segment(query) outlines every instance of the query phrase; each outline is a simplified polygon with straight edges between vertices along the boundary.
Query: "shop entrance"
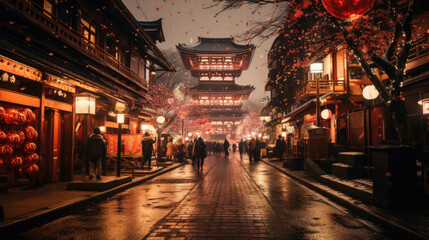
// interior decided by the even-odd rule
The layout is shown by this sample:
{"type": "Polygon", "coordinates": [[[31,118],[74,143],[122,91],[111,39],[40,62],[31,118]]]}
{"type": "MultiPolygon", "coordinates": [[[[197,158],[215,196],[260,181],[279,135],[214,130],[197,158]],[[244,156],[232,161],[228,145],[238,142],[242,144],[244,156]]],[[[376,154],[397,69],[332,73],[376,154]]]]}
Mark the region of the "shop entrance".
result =
{"type": "Polygon", "coordinates": [[[44,180],[47,182],[54,182],[71,180],[72,178],[71,174],[72,162],[72,151],[73,129],[72,124],[73,118],[72,113],[54,109],[47,108],[45,111],[45,116],[44,127],[45,131],[44,133],[46,137],[45,148],[46,160],[44,168],[45,172],[44,180]]]}

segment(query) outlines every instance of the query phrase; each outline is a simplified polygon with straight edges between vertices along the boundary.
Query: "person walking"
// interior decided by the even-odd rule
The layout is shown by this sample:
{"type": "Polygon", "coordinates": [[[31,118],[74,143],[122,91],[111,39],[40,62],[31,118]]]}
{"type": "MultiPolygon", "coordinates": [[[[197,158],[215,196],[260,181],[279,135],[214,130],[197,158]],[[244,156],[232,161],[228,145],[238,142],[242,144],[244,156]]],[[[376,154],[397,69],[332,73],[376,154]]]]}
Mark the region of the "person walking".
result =
{"type": "Polygon", "coordinates": [[[86,154],[87,158],[89,161],[89,167],[90,165],[89,174],[90,174],[89,179],[92,180],[94,176],[95,173],[97,180],[101,180],[101,163],[102,159],[106,156],[107,149],[99,128],[97,127],[93,130],[93,134],[90,135],[88,141],[86,154]]]}
{"type": "Polygon", "coordinates": [[[238,147],[240,155],[240,158],[241,160],[244,152],[244,146],[245,142],[244,144],[243,139],[241,139],[238,145],[238,147]]]}
{"type": "Polygon", "coordinates": [[[285,152],[286,146],[286,144],[282,136],[280,135],[279,134],[277,141],[276,139],[276,143],[275,148],[279,157],[279,160],[282,161],[284,152],[285,152]]]}
{"type": "Polygon", "coordinates": [[[260,160],[261,151],[262,147],[262,142],[258,139],[260,138],[256,137],[255,144],[254,157],[254,161],[256,162],[260,160]]]}
{"type": "Polygon", "coordinates": [[[217,156],[220,156],[221,150],[221,144],[218,142],[217,142],[215,148],[215,153],[216,151],[215,155],[217,156]]]}
{"type": "Polygon", "coordinates": [[[237,146],[235,142],[232,146],[233,151],[235,154],[237,146]]]}
{"type": "Polygon", "coordinates": [[[228,157],[229,156],[229,152],[228,150],[230,145],[227,139],[226,138],[223,145],[224,149],[225,157],[228,157]]]}
{"type": "Polygon", "coordinates": [[[187,152],[188,158],[192,160],[192,165],[196,164],[195,163],[195,162],[192,155],[193,148],[193,144],[194,144],[192,140],[190,140],[187,147],[187,152]]]}
{"type": "Polygon", "coordinates": [[[183,162],[184,160],[184,159],[186,152],[186,147],[184,143],[183,145],[182,139],[180,139],[177,141],[176,150],[176,155],[178,159],[179,162],[183,162]]]}
{"type": "Polygon", "coordinates": [[[106,158],[107,152],[108,140],[106,136],[105,137],[105,132],[101,132],[101,137],[102,135],[104,143],[106,150],[106,154],[102,159],[101,167],[102,171],[102,175],[105,176],[106,176],[106,158]]]}
{"type": "Polygon", "coordinates": [[[249,141],[248,146],[249,163],[250,162],[252,161],[252,159],[254,160],[255,151],[256,143],[255,138],[253,138],[249,141]]]}
{"type": "Polygon", "coordinates": [[[202,138],[200,136],[197,141],[196,141],[194,145],[193,154],[196,158],[196,162],[197,164],[198,170],[203,170],[204,160],[206,156],[207,158],[206,147],[207,147],[202,138]]]}
{"type": "Polygon", "coordinates": [[[168,158],[168,160],[172,161],[174,160],[174,156],[176,151],[176,146],[173,142],[173,140],[174,139],[170,138],[168,143],[167,144],[167,148],[166,155],[168,158]]]}
{"type": "Polygon", "coordinates": [[[147,161],[148,165],[148,169],[151,169],[151,159],[153,151],[153,143],[157,142],[156,141],[156,138],[154,139],[151,138],[148,132],[144,132],[144,137],[141,143],[142,145],[142,154],[143,158],[141,166],[142,170],[144,167],[144,165],[147,161]]]}

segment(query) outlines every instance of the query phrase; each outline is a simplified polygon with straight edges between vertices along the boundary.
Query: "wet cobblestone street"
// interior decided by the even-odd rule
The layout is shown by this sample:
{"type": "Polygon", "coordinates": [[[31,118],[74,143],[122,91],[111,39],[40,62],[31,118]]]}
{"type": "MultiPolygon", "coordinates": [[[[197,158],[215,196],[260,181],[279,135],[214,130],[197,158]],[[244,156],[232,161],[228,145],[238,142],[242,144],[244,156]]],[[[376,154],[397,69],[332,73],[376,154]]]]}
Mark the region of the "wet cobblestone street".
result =
{"type": "Polygon", "coordinates": [[[90,207],[21,234],[16,239],[182,239],[324,239],[328,240],[369,239],[389,239],[394,237],[385,237],[375,225],[369,222],[365,224],[358,220],[345,209],[334,204],[318,194],[297,183],[263,162],[249,162],[247,157],[240,161],[238,154],[231,154],[229,158],[208,156],[203,171],[198,171],[195,166],[187,165],[155,178],[143,184],[127,190],[90,207]]]}

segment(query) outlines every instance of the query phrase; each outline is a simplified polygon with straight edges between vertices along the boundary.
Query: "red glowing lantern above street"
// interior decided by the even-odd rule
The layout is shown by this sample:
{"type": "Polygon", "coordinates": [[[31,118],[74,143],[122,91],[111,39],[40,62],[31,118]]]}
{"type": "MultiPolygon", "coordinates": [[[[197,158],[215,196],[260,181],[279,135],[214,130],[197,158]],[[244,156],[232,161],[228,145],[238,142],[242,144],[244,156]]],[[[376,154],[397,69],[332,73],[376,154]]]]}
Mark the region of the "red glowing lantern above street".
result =
{"type": "Polygon", "coordinates": [[[376,0],[322,0],[323,5],[328,12],[335,17],[346,20],[356,18],[361,16],[371,9],[375,1],[376,0]]]}

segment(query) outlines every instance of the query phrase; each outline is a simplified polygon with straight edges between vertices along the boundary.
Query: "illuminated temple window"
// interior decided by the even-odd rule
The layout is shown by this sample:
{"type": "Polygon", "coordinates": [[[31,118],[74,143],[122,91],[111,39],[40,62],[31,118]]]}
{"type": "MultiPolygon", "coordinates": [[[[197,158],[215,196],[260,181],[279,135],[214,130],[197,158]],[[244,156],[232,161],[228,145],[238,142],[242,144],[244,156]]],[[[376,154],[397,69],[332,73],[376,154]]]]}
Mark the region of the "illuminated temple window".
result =
{"type": "Polygon", "coordinates": [[[200,80],[203,81],[209,81],[209,78],[207,77],[201,77],[200,80]]]}
{"type": "Polygon", "coordinates": [[[234,80],[233,77],[225,77],[224,80],[227,81],[233,81],[234,80]]]}

